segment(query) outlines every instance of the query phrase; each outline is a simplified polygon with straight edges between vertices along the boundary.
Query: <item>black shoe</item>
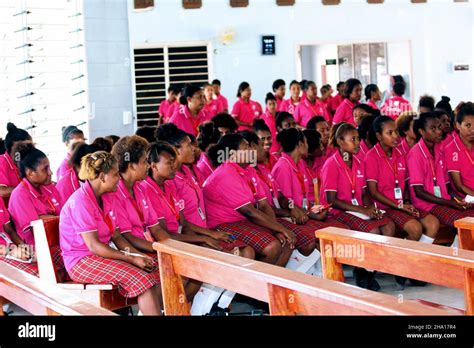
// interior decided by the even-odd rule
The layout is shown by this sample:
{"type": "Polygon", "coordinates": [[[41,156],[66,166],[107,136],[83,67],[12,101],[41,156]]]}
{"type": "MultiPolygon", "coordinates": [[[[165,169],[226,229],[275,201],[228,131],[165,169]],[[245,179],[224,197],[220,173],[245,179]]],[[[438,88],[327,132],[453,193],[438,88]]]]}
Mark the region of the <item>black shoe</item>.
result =
{"type": "Polygon", "coordinates": [[[357,267],[353,269],[353,274],[356,280],[356,285],[359,287],[367,289],[369,284],[368,279],[369,273],[366,269],[362,268],[357,268],[357,267]]]}
{"type": "Polygon", "coordinates": [[[403,289],[401,290],[405,289],[405,284],[408,279],[404,277],[399,276],[395,276],[395,280],[398,285],[403,289]]]}
{"type": "Polygon", "coordinates": [[[409,281],[412,286],[419,287],[423,287],[427,285],[427,283],[425,282],[413,279],[409,279],[409,281]]]}
{"type": "Polygon", "coordinates": [[[374,291],[378,291],[382,288],[381,287],[375,278],[375,272],[368,272],[368,276],[367,278],[368,282],[368,286],[367,289],[374,291]]]}
{"type": "Polygon", "coordinates": [[[225,309],[218,307],[218,302],[215,302],[210,311],[207,315],[208,316],[229,316],[230,310],[229,308],[225,308],[225,309]]]}

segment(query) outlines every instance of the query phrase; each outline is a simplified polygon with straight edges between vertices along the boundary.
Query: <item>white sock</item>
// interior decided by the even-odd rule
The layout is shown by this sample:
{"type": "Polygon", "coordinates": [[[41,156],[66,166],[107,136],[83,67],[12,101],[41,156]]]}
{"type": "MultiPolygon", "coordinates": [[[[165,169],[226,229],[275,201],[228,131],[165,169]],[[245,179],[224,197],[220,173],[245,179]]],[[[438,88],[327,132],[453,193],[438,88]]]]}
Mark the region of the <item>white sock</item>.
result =
{"type": "Polygon", "coordinates": [[[451,246],[453,248],[459,248],[459,244],[458,235],[456,234],[455,238],[451,246]]]}
{"type": "Polygon", "coordinates": [[[435,239],[427,236],[428,235],[422,234],[421,239],[420,237],[419,242],[425,243],[428,244],[433,244],[433,243],[435,239]]]}
{"type": "Polygon", "coordinates": [[[320,252],[316,248],[310,255],[306,256],[302,255],[296,248],[291,255],[289,260],[286,266],[286,268],[294,270],[299,272],[306,273],[315,265],[318,260],[320,260],[321,256],[320,252]]]}
{"type": "Polygon", "coordinates": [[[208,314],[214,304],[219,298],[221,294],[225,291],[225,289],[217,287],[213,285],[205,283],[201,287],[197,294],[195,296],[192,304],[191,311],[191,315],[195,315],[200,316],[208,314]]]}
{"type": "Polygon", "coordinates": [[[228,290],[225,290],[223,294],[221,296],[218,303],[218,307],[224,309],[228,308],[234,297],[235,297],[236,293],[228,290]]]}
{"type": "Polygon", "coordinates": [[[314,276],[321,278],[323,277],[322,272],[322,261],[321,257],[313,266],[308,273],[314,276]]]}
{"type": "Polygon", "coordinates": [[[137,316],[143,316],[143,314],[140,310],[137,312],[137,316]]]}

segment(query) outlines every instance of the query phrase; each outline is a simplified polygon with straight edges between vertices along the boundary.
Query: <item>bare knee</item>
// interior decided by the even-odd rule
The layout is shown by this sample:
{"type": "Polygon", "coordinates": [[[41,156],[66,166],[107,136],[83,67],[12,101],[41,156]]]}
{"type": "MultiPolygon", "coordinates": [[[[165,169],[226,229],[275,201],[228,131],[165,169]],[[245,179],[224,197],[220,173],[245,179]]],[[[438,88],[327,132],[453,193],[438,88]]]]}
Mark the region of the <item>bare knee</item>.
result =
{"type": "Polygon", "coordinates": [[[243,258],[255,259],[255,252],[253,248],[249,246],[247,246],[245,247],[240,249],[240,256],[245,257],[243,258]]]}
{"type": "Polygon", "coordinates": [[[380,228],[381,234],[385,236],[393,237],[395,236],[396,228],[396,227],[393,221],[390,221],[390,222],[380,228]]]}
{"type": "Polygon", "coordinates": [[[282,251],[282,247],[280,242],[279,240],[275,240],[271,242],[262,250],[262,253],[265,257],[270,258],[274,260],[278,259],[282,251]]]}
{"type": "Polygon", "coordinates": [[[430,214],[421,220],[421,222],[425,230],[425,234],[431,238],[435,238],[438,232],[440,224],[439,220],[435,216],[430,214]]]}
{"type": "Polygon", "coordinates": [[[408,235],[408,239],[412,240],[417,241],[420,239],[423,232],[423,226],[419,222],[414,219],[412,219],[404,225],[403,229],[408,235]]]}

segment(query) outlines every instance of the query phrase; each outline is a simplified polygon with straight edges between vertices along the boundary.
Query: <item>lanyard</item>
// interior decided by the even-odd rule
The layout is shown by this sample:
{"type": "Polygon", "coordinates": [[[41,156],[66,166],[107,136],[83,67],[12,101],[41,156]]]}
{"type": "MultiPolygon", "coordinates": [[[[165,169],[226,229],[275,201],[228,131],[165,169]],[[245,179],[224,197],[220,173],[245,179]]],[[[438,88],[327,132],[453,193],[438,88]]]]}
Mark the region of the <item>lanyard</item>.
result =
{"type": "MultiPolygon", "coordinates": [[[[384,159],[386,163],[393,172],[395,180],[396,187],[400,186],[399,185],[398,174],[398,168],[396,164],[396,162],[392,164],[391,165],[389,161],[385,156],[384,159]]],[[[393,154],[392,155],[393,157],[393,154]]]]}
{"type": "Polygon", "coordinates": [[[435,168],[434,168],[432,159],[430,158],[428,158],[430,166],[432,173],[434,183],[435,187],[437,182],[436,175],[435,168]]]}
{"type": "Polygon", "coordinates": [[[466,155],[470,161],[471,165],[474,165],[474,161],[471,156],[468,150],[466,148],[465,151],[466,155]]]}
{"type": "Polygon", "coordinates": [[[158,189],[158,193],[161,197],[166,203],[174,215],[177,221],[179,221],[179,212],[178,212],[174,203],[174,198],[171,193],[169,195],[169,199],[166,195],[157,184],[156,187],[158,189]]]}
{"type": "Polygon", "coordinates": [[[184,181],[187,185],[193,189],[195,193],[197,201],[197,206],[200,207],[200,197],[199,193],[201,192],[201,189],[197,181],[194,176],[190,173],[187,173],[183,166],[183,176],[181,176],[181,173],[177,172],[176,175],[177,178],[184,181]]]}
{"type": "MultiPolygon", "coordinates": [[[[49,197],[44,196],[41,192],[40,195],[44,197],[45,197],[50,208],[50,212],[52,215],[56,215],[56,208],[52,202],[49,198],[49,197]]],[[[27,184],[23,181],[22,182],[23,186],[28,189],[32,195],[34,195],[33,194],[27,184]]],[[[34,197],[37,198],[39,197],[34,197]]]]}
{"type": "Polygon", "coordinates": [[[108,227],[110,232],[111,237],[112,236],[114,231],[114,227],[111,219],[109,215],[110,214],[105,214],[101,208],[99,206],[95,197],[93,196],[92,198],[91,196],[86,188],[86,186],[85,184],[82,188],[88,197],[96,207],[98,209],[102,216],[104,221],[108,227]]]}
{"type": "MultiPolygon", "coordinates": [[[[355,197],[355,193],[356,181],[355,175],[352,171],[349,175],[349,169],[345,162],[342,163],[345,173],[351,185],[351,189],[352,197],[353,199],[355,197]]],[[[354,164],[353,162],[353,166],[354,168],[354,164]]],[[[354,159],[353,160],[354,162],[354,159]]]]}
{"type": "Polygon", "coordinates": [[[268,186],[270,191],[273,197],[276,193],[276,191],[274,186],[274,182],[273,178],[270,173],[267,176],[265,175],[257,168],[257,173],[262,181],[268,186]]]}
{"type": "Polygon", "coordinates": [[[236,164],[232,162],[228,162],[237,172],[246,182],[251,190],[253,195],[256,200],[257,198],[257,190],[254,182],[246,177],[245,173],[241,167],[236,164]]]}

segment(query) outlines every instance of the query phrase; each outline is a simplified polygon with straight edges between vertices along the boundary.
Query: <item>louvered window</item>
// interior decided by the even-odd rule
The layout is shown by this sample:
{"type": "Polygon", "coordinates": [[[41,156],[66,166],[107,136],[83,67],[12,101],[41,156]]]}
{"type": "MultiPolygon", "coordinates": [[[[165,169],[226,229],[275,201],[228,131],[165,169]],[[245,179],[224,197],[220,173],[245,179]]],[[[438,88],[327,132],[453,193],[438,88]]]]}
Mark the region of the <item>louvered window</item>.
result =
{"type": "Polygon", "coordinates": [[[201,85],[209,81],[208,50],[208,45],[202,45],[198,46],[165,46],[141,48],[134,49],[135,66],[136,103],[137,109],[137,126],[152,125],[156,125],[158,118],[158,109],[161,102],[166,99],[167,94],[166,90],[171,85],[181,88],[188,84],[192,84],[201,85]]]}

